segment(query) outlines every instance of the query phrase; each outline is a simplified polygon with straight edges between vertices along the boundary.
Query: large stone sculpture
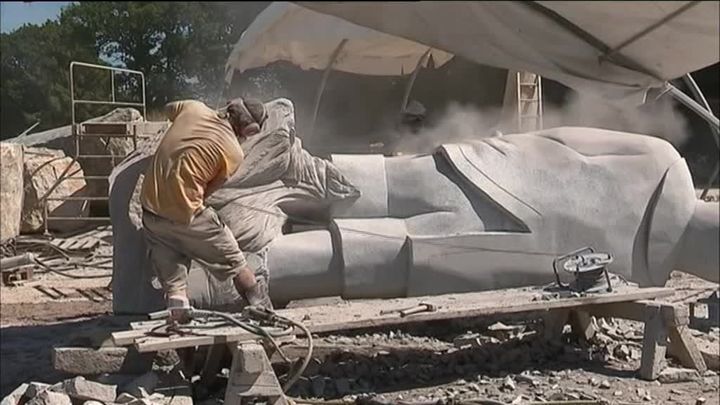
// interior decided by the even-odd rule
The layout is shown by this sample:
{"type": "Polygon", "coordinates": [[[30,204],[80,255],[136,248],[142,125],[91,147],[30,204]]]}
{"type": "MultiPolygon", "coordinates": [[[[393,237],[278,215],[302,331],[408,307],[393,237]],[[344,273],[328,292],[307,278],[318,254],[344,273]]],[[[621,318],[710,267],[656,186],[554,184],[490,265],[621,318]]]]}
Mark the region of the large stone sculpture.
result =
{"type": "MultiPolygon", "coordinates": [[[[612,253],[615,259],[610,270],[642,285],[663,285],[672,269],[679,269],[718,282],[718,204],[697,201],[686,163],[669,143],[656,138],[597,129],[568,127],[482,139],[482,134],[463,134],[477,141],[440,146],[433,154],[396,157],[373,155],[333,155],[331,163],[308,156],[290,130],[274,130],[270,126],[253,141],[245,169],[210,200],[238,238],[260,271],[269,271],[271,296],[279,302],[301,298],[339,295],[349,298],[394,297],[504,288],[548,283],[553,280],[552,260],[559,255],[586,246],[612,253]],[[311,218],[317,229],[280,232],[288,217],[311,218]]],[[[141,277],[148,286],[151,275],[144,260],[141,237],[118,226],[138,178],[112,187],[112,214],[116,241],[115,284],[115,312],[140,312],[155,308],[128,304],[129,290],[116,283],[132,274],[132,289],[137,292],[141,277]]],[[[236,298],[230,286],[217,283],[198,267],[191,270],[191,294],[197,306],[231,305],[236,298]]],[[[268,104],[286,121],[276,128],[293,128],[292,106],[286,99],[268,104]]],[[[128,175],[130,160],[119,169],[117,178],[128,175]]]]}

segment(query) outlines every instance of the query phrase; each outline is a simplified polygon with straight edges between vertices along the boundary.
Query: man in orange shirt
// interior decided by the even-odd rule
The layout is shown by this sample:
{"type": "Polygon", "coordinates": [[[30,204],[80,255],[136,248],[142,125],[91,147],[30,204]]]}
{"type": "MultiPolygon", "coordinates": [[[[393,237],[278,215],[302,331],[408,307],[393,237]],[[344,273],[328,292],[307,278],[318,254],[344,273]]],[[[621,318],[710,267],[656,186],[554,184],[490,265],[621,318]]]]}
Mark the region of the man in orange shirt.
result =
{"type": "Polygon", "coordinates": [[[220,111],[212,109],[200,102],[191,100],[174,102],[167,105],[165,113],[172,124],[164,136],[145,174],[140,198],[143,209],[143,224],[149,248],[150,260],[166,294],[168,308],[178,308],[171,311],[171,320],[185,321],[189,304],[187,292],[187,274],[192,259],[202,262],[209,271],[220,280],[232,279],[235,287],[248,304],[271,307],[266,281],[256,279],[231,231],[221,220],[212,208],[205,206],[205,199],[224,184],[241,165],[244,157],[240,144],[241,139],[258,134],[268,114],[261,102],[235,99],[220,111]]]}

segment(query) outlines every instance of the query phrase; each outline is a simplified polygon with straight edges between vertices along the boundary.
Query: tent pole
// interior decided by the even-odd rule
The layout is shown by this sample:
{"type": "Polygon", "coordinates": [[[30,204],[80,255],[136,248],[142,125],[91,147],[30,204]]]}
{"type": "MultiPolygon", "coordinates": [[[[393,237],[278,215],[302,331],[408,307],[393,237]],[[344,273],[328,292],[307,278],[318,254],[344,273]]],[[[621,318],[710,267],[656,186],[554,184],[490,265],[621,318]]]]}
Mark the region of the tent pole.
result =
{"type": "MultiPolygon", "coordinates": [[[[688,73],[683,78],[686,84],[690,89],[697,102],[704,106],[706,110],[712,112],[712,111],[703,93],[690,73],[688,73]]],[[[704,200],[708,193],[710,188],[717,178],[720,171],[720,160],[716,165],[715,169],[713,172],[701,194],[700,199],[704,200]]],[[[720,137],[720,131],[711,125],[710,128],[715,137],[716,146],[720,147],[720,143],[718,143],[718,137],[720,137]]]]}
{"type": "Polygon", "coordinates": [[[400,113],[402,114],[405,110],[409,101],[409,98],[417,76],[423,65],[430,54],[432,48],[428,48],[428,49],[419,59],[417,63],[416,67],[411,76],[406,87],[403,98],[400,113]]]}
{"type": "MultiPolygon", "coordinates": [[[[666,82],[665,89],[670,95],[678,101],[697,114],[707,122],[715,129],[720,129],[720,120],[709,111],[686,94],[681,91],[671,84],[666,82]]],[[[714,133],[712,134],[717,144],[719,142],[714,133]]]]}
{"type": "Polygon", "coordinates": [[[310,133],[314,134],[316,122],[319,111],[320,104],[324,89],[330,73],[339,56],[340,53],[344,47],[348,40],[346,38],[341,41],[333,52],[329,59],[328,63],[323,74],[320,84],[316,93],[312,120],[311,125],[311,129],[310,133]]]}

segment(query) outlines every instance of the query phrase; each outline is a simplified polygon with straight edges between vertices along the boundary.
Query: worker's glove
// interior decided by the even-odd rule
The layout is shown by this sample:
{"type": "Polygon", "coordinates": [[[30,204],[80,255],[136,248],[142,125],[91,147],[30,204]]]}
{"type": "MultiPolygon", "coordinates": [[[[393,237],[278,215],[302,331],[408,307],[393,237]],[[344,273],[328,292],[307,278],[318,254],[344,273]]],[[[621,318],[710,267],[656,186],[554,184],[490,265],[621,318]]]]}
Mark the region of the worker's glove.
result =
{"type": "Polygon", "coordinates": [[[183,296],[172,296],[168,298],[167,303],[167,307],[169,314],[168,323],[186,324],[190,322],[191,318],[191,309],[188,298],[183,296]]]}
{"type": "Polygon", "coordinates": [[[268,286],[265,277],[259,277],[255,285],[244,293],[246,300],[250,306],[261,307],[272,310],[273,306],[270,299],[268,286]]]}

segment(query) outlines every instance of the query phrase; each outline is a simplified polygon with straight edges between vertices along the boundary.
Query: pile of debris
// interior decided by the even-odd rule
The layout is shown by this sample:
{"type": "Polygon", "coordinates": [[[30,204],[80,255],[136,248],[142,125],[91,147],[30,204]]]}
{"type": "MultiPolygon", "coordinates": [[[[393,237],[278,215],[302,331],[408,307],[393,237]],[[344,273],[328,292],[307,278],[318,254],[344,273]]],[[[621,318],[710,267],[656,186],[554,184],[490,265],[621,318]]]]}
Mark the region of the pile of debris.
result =
{"type": "Polygon", "coordinates": [[[72,279],[98,279],[111,277],[112,269],[112,230],[110,225],[93,228],[87,231],[62,237],[46,238],[27,236],[23,235],[14,239],[13,243],[5,245],[3,250],[2,285],[9,286],[30,286],[44,279],[49,275],[72,279]]]}
{"type": "Polygon", "coordinates": [[[150,372],[142,375],[132,380],[118,383],[118,379],[105,376],[105,383],[88,380],[81,376],[77,377],[52,385],[35,382],[21,385],[8,396],[2,400],[2,405],[13,405],[17,404],[34,405],[70,405],[80,403],[87,405],[116,404],[139,405],[193,405],[191,387],[178,371],[168,373],[150,372]]]}

